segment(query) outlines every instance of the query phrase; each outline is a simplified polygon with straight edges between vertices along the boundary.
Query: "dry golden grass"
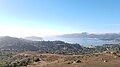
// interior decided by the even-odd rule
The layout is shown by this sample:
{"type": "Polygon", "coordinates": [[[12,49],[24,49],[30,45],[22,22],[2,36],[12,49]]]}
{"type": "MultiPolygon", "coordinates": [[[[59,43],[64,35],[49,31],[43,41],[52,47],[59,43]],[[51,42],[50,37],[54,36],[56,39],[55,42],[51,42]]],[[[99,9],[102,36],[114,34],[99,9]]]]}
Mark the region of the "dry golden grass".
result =
{"type": "Polygon", "coordinates": [[[95,54],[81,55],[64,55],[50,54],[40,54],[39,56],[42,60],[42,61],[35,63],[32,64],[27,66],[28,67],[120,67],[120,58],[118,54],[116,57],[116,55],[105,53],[101,53],[103,54],[95,54]],[[82,62],[78,63],[74,62],[77,60],[79,60],[82,62]]]}

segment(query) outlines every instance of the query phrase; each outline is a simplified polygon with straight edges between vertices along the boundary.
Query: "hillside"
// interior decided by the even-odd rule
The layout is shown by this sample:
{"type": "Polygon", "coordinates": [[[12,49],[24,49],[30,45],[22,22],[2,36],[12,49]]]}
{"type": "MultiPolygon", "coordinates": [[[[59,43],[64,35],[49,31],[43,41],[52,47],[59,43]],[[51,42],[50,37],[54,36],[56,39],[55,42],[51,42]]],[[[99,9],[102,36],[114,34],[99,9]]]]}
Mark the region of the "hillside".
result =
{"type": "Polygon", "coordinates": [[[0,60],[1,58],[0,63],[0,67],[118,67],[120,66],[119,62],[120,64],[120,54],[116,53],[99,53],[93,54],[77,55],[68,55],[52,54],[42,54],[38,52],[34,52],[26,51],[28,52],[24,51],[26,52],[14,53],[13,55],[13,53],[5,55],[6,54],[2,55],[1,54],[0,60]]]}
{"type": "Polygon", "coordinates": [[[102,46],[91,46],[93,47],[87,46],[89,47],[82,46],[79,44],[73,44],[67,43],[60,41],[32,41],[19,38],[16,38],[7,36],[5,37],[1,37],[0,40],[0,50],[1,50],[5,51],[3,50],[18,51],[38,51],[42,53],[46,53],[59,54],[81,54],[96,53],[101,52],[109,50],[114,50],[120,52],[120,44],[105,44],[102,46]]]}
{"type": "Polygon", "coordinates": [[[82,32],[84,33],[79,33],[69,34],[65,34],[57,37],[70,38],[96,38],[101,40],[110,41],[120,41],[120,33],[113,33],[99,34],[89,34],[86,32],[82,32]]]}
{"type": "Polygon", "coordinates": [[[31,36],[29,37],[28,37],[23,38],[27,40],[38,41],[42,41],[43,39],[43,38],[35,36],[31,36]]]}
{"type": "Polygon", "coordinates": [[[81,46],[78,44],[73,44],[67,43],[60,41],[32,41],[19,38],[16,38],[7,36],[5,37],[0,37],[0,67],[62,67],[82,67],[113,67],[115,65],[116,65],[115,67],[119,67],[120,65],[120,44],[105,44],[101,46],[95,46],[89,47],[81,46]]]}
{"type": "Polygon", "coordinates": [[[22,51],[39,51],[45,53],[78,53],[80,48],[82,47],[78,44],[71,44],[60,41],[31,41],[19,38],[15,38],[7,36],[5,37],[1,37],[0,40],[0,44],[1,50],[7,50],[22,51]]]}

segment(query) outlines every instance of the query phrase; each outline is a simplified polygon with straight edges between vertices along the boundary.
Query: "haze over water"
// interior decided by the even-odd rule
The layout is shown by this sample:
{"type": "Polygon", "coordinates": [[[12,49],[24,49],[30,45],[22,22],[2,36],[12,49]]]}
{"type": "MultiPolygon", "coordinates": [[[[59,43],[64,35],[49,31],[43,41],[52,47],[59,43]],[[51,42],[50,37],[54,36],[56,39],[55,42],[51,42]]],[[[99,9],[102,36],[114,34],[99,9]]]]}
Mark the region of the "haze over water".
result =
{"type": "Polygon", "coordinates": [[[52,37],[47,37],[43,39],[46,41],[52,41],[50,40],[54,41],[58,40],[70,43],[77,43],[83,46],[92,46],[90,45],[96,46],[100,46],[106,44],[119,44],[120,42],[110,41],[105,41],[93,38],[66,38],[52,37]]]}

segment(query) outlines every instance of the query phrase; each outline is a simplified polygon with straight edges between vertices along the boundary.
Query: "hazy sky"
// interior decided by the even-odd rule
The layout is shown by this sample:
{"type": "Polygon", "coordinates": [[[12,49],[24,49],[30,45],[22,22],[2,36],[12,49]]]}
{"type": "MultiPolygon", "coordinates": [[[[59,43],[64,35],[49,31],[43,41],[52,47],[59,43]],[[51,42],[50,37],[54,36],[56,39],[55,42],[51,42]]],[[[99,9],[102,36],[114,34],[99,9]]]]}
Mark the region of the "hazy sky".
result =
{"type": "Polygon", "coordinates": [[[113,32],[120,32],[120,0],[0,0],[0,36],[5,35],[16,36],[20,37],[29,36],[40,36],[51,35],[62,34],[71,33],[90,32],[100,33],[113,32]]]}

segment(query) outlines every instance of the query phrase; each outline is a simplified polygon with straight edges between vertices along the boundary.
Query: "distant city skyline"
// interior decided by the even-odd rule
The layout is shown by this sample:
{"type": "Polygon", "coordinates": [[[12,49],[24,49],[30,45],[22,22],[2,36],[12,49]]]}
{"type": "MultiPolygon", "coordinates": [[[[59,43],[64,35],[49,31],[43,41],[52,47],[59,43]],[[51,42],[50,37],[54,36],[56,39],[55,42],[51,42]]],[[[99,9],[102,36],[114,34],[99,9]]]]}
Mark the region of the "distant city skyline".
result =
{"type": "Polygon", "coordinates": [[[44,36],[57,35],[75,33],[87,32],[90,33],[120,33],[120,0],[0,0],[0,36],[4,36],[8,35],[9,36],[21,37],[32,36],[44,36]]]}

